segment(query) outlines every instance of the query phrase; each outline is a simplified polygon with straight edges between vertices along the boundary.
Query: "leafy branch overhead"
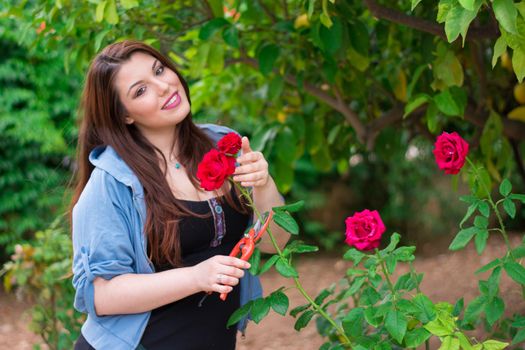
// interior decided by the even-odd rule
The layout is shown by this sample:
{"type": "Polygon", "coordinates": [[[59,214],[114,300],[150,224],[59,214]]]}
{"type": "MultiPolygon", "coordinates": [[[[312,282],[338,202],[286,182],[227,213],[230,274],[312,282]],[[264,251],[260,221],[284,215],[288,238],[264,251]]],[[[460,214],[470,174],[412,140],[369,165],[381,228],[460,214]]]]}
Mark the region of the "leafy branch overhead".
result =
{"type": "MultiPolygon", "coordinates": [[[[281,191],[288,191],[293,180],[293,167],[297,159],[307,154],[319,171],[329,171],[335,163],[339,172],[343,174],[353,153],[374,151],[379,137],[392,128],[406,132],[410,138],[418,134],[429,139],[451,124],[461,124],[484,136],[488,133],[487,125],[496,118],[501,126],[499,134],[492,134],[492,138],[506,138],[512,146],[525,138],[524,86],[519,87],[525,73],[525,4],[506,0],[379,1],[373,0],[329,1],[181,1],[153,6],[137,1],[94,0],[87,2],[46,2],[1,10],[5,16],[11,16],[23,24],[24,32],[20,40],[30,42],[44,51],[63,45],[73,48],[66,57],[66,68],[84,70],[91,57],[106,44],[125,37],[133,37],[151,44],[170,56],[192,83],[192,110],[196,117],[220,116],[224,120],[250,124],[254,146],[274,154],[273,162],[281,191]],[[48,23],[44,30],[36,31],[42,23],[48,23]]],[[[523,168],[522,157],[514,146],[503,151],[523,168]]],[[[503,165],[495,165],[495,172],[504,172],[503,165]]]]}

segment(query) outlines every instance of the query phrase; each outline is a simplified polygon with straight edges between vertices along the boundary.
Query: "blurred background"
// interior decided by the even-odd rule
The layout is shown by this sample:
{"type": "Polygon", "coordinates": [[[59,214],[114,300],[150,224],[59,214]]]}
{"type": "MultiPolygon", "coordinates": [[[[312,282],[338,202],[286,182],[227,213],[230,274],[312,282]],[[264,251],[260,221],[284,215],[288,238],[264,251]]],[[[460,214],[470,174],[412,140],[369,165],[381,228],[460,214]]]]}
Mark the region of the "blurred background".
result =
{"type": "MultiPolygon", "coordinates": [[[[142,40],[170,57],[190,84],[193,117],[197,123],[216,123],[230,126],[251,139],[252,148],[264,152],[272,175],[288,203],[304,199],[306,208],[295,216],[301,227],[300,239],[319,246],[327,255],[340,256],[347,248],[344,244],[344,218],[364,209],[378,210],[390,232],[400,232],[404,244],[417,245],[417,254],[430,256],[446,250],[468,205],[457,198],[468,191],[469,173],[446,177],[437,169],[432,153],[435,137],[443,131],[457,131],[471,144],[471,158],[483,164],[492,184],[509,177],[516,193],[525,193],[525,83],[525,6],[517,6],[510,18],[500,16],[485,2],[458,20],[449,13],[460,11],[457,1],[378,1],[366,0],[248,1],[244,0],[152,1],[125,0],[53,1],[0,1],[0,265],[4,265],[2,299],[17,292],[32,308],[30,326],[50,348],[70,348],[83,317],[72,309],[70,229],[66,220],[75,163],[79,97],[89,62],[104,45],[127,38],[142,40]]],[[[525,211],[519,206],[515,220],[507,222],[510,232],[524,232],[525,211]]],[[[7,303],[3,303],[0,315],[8,310],[7,303]]]]}

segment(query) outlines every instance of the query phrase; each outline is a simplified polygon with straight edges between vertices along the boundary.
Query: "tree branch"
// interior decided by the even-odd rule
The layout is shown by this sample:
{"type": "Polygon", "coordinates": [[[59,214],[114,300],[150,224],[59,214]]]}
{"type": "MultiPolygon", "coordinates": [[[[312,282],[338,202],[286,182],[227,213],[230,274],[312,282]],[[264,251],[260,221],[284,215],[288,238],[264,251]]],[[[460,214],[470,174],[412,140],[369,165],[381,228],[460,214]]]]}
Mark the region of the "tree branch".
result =
{"type": "MultiPolygon", "coordinates": [[[[416,29],[417,30],[435,35],[447,40],[443,25],[423,19],[407,15],[400,11],[380,5],[374,0],[362,0],[374,17],[387,20],[399,24],[416,29]]],[[[492,27],[478,27],[470,28],[466,40],[478,40],[486,38],[495,38],[499,36],[499,30],[491,26],[492,27]]]]}
{"type": "MultiPolygon", "coordinates": [[[[525,133],[525,123],[524,123],[506,118],[502,118],[503,130],[504,135],[510,139],[514,140],[519,141],[523,140],[525,133]]],[[[483,128],[489,116],[484,116],[479,113],[474,105],[469,103],[466,108],[464,115],[464,119],[472,123],[477,126],[483,128]]]]}

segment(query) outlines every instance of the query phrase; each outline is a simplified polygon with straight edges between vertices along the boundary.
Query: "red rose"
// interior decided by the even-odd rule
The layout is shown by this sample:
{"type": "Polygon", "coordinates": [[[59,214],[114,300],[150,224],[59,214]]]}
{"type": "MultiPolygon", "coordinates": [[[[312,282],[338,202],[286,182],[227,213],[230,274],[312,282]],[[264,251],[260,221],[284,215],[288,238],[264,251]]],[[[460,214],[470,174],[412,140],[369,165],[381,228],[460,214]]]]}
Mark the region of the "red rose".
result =
{"type": "Polygon", "coordinates": [[[382,235],[386,229],[377,211],[370,211],[366,209],[361,212],[355,213],[353,216],[349,217],[345,220],[346,228],[346,237],[345,241],[349,246],[353,246],[359,250],[371,250],[376,248],[379,246],[382,235]]]}
{"type": "Polygon", "coordinates": [[[469,149],[468,143],[455,132],[450,133],[444,132],[436,139],[435,147],[433,151],[437,164],[441,170],[444,170],[446,174],[458,174],[465,162],[469,149]]]}
{"type": "Polygon", "coordinates": [[[197,176],[201,183],[201,187],[208,191],[219,189],[223,184],[227,177],[233,174],[235,170],[235,158],[229,157],[225,154],[215,149],[211,149],[208,153],[206,153],[203,159],[198,165],[197,176]]]}
{"type": "Polygon", "coordinates": [[[219,150],[220,151],[232,156],[237,154],[241,148],[242,142],[241,137],[237,134],[233,132],[230,132],[221,139],[219,140],[217,145],[219,150]]]}

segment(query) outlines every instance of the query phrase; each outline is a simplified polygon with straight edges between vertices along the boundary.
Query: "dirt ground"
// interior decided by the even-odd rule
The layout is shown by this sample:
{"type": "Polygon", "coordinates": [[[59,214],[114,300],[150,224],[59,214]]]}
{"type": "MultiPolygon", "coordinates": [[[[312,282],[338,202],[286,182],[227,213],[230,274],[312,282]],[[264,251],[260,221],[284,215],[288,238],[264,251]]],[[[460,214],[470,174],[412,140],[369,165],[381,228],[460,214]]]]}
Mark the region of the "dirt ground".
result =
{"type": "MultiPolygon", "coordinates": [[[[441,301],[454,302],[463,296],[466,303],[478,295],[478,283],[474,271],[494,258],[503,256],[505,251],[502,241],[497,237],[491,237],[485,253],[480,258],[471,244],[464,251],[450,252],[443,248],[443,244],[436,244],[436,248],[422,247],[426,254],[416,258],[415,267],[417,271],[425,273],[421,288],[434,302],[441,301]]],[[[272,312],[258,325],[251,323],[248,327],[245,339],[239,336],[237,350],[270,350],[285,349],[289,350],[318,349],[323,343],[323,339],[318,335],[313,321],[299,333],[293,329],[295,319],[290,316],[284,317],[272,312]]],[[[39,337],[31,333],[27,328],[28,317],[24,312],[30,306],[25,303],[17,301],[13,296],[0,292],[0,349],[24,350],[32,348],[32,343],[39,341],[39,337]]],[[[350,263],[337,256],[318,254],[310,255],[304,254],[297,262],[300,278],[306,291],[314,297],[324,288],[337,281],[343,276],[350,263]]],[[[282,286],[290,287],[287,293],[290,299],[290,309],[306,302],[293,285],[293,281],[282,277],[272,270],[261,276],[265,295],[282,286]]],[[[502,274],[501,293],[507,305],[512,305],[509,311],[525,314],[525,302],[522,298],[520,288],[504,274],[502,274]]],[[[511,241],[513,246],[519,244],[520,237],[514,236],[511,241]]],[[[406,271],[408,266],[398,265],[399,273],[406,271]]],[[[439,346],[438,342],[433,342],[431,348],[436,350],[439,346]]],[[[486,279],[488,275],[482,274],[479,278],[486,279]]]]}

